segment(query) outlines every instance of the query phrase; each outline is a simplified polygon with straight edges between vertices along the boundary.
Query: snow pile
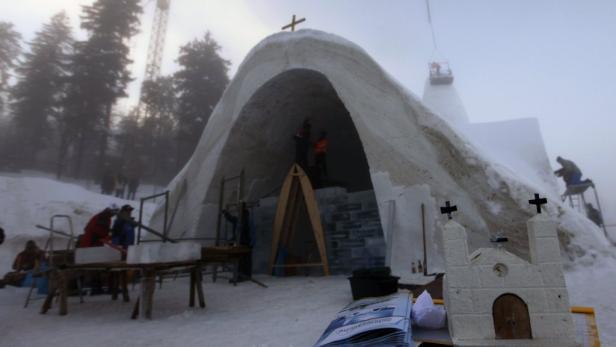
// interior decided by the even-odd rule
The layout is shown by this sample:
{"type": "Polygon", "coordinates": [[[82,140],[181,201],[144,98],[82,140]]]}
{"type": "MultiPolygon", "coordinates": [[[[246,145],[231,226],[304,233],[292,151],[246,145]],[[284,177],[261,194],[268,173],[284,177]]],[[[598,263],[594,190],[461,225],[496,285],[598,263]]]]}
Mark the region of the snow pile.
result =
{"type": "MultiPolygon", "coordinates": [[[[138,203],[95,193],[77,185],[64,183],[47,178],[21,177],[12,177],[0,176],[0,226],[5,230],[6,238],[5,243],[0,246],[0,275],[10,270],[15,255],[22,250],[26,241],[33,238],[42,249],[49,233],[34,226],[38,225],[49,226],[51,216],[57,214],[65,214],[71,216],[75,235],[83,234],[83,229],[90,218],[112,203],[119,205],[130,204],[138,209],[138,203]]],[[[59,220],[54,227],[59,230],[69,232],[68,224],[63,220],[59,220]]],[[[147,204],[144,212],[146,222],[155,206],[147,204]]],[[[134,215],[139,214],[136,209],[134,215]]]]}

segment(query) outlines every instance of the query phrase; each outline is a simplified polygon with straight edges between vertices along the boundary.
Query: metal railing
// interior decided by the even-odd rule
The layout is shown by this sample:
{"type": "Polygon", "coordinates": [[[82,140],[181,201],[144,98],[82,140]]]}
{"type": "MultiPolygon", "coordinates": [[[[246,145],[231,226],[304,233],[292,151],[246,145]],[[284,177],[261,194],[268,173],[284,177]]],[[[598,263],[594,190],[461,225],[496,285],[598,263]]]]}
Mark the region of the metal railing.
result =
{"type": "Polygon", "coordinates": [[[169,241],[173,242],[168,237],[167,233],[168,209],[169,191],[167,191],[160,193],[140,198],[139,220],[138,221],[137,244],[141,243],[141,233],[142,229],[143,229],[155,235],[160,237],[164,242],[169,241]],[[164,212],[163,229],[162,234],[150,228],[143,225],[143,211],[144,203],[149,200],[153,200],[164,196],[164,212]]]}

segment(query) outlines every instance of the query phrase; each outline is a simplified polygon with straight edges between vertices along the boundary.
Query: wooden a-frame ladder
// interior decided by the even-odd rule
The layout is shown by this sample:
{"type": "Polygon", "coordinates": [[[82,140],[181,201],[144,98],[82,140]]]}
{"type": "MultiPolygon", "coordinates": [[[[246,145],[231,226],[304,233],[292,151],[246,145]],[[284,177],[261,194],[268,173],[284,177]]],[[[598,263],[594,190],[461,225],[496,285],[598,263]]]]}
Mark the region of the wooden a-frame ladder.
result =
{"type": "Polygon", "coordinates": [[[279,267],[288,268],[322,266],[324,275],[329,276],[329,267],[327,259],[323,230],[321,222],[320,214],[312,186],[308,177],[301,167],[294,163],[282,186],[279,198],[274,222],[270,266],[270,273],[273,273],[273,269],[279,267]],[[287,264],[276,264],[279,250],[281,245],[285,246],[289,245],[295,233],[297,217],[300,211],[302,195],[304,201],[321,260],[321,263],[287,264]]]}

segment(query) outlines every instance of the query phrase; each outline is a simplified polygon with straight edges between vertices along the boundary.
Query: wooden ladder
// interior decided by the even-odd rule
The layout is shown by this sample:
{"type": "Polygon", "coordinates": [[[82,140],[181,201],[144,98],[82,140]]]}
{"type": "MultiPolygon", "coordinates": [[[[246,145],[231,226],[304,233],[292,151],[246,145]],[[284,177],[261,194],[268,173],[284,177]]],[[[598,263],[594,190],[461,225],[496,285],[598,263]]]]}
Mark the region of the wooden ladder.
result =
{"type": "Polygon", "coordinates": [[[319,210],[311,183],[307,175],[298,164],[294,164],[286,177],[282,187],[277,207],[273,230],[272,249],[270,263],[270,273],[273,273],[274,268],[282,267],[286,268],[309,267],[322,267],[325,276],[329,276],[329,267],[326,253],[324,235],[319,210]],[[289,245],[295,233],[297,218],[301,207],[302,195],[319,252],[321,263],[276,264],[277,259],[281,245],[289,245]]]}

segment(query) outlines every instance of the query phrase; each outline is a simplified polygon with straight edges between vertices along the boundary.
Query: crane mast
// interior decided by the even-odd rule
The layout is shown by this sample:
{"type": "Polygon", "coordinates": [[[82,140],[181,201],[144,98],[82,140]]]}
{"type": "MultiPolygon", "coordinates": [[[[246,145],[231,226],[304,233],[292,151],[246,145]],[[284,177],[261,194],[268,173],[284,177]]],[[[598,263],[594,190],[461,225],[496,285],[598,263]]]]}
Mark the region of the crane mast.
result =
{"type": "MultiPolygon", "coordinates": [[[[155,81],[160,75],[162,61],[168,21],[170,4],[170,0],[156,0],[156,7],[150,35],[144,77],[143,81],[155,81]]],[[[143,83],[142,86],[138,108],[140,116],[146,116],[146,111],[143,102],[143,83]]]]}

